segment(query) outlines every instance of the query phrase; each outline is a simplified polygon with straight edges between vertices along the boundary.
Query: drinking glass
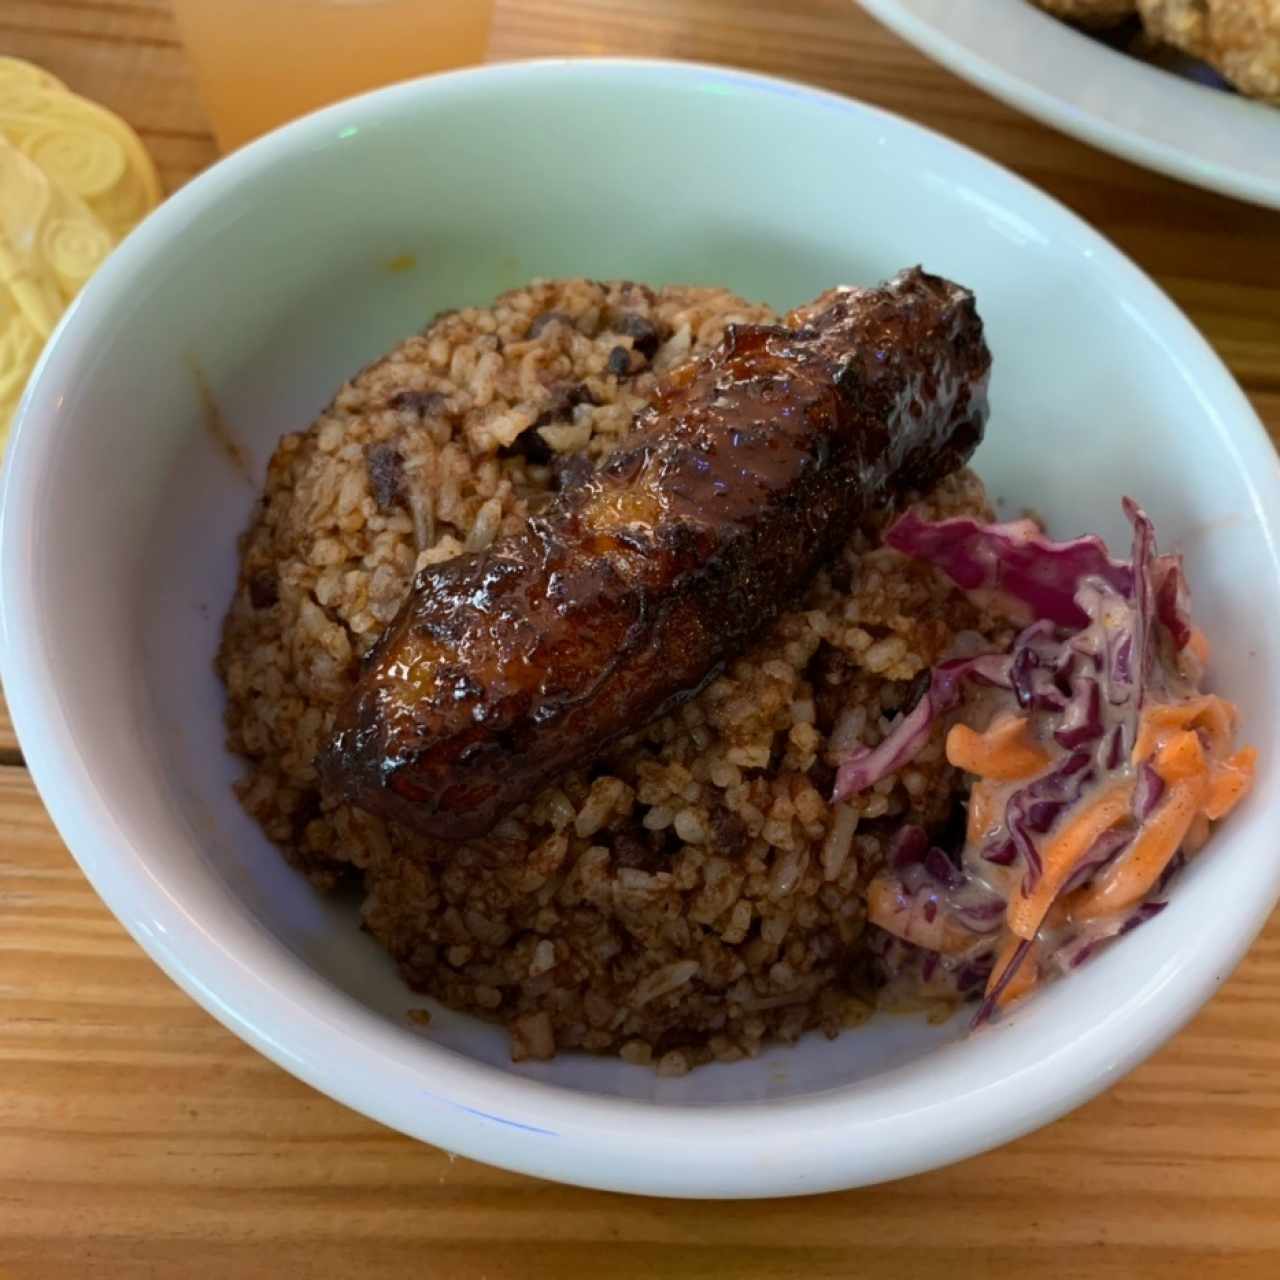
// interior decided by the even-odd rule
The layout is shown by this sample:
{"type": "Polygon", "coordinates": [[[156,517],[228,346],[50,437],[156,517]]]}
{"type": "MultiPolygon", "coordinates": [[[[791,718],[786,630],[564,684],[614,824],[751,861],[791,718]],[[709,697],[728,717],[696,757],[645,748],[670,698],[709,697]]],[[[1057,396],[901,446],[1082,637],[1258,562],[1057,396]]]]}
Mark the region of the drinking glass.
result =
{"type": "Polygon", "coordinates": [[[218,143],[225,152],[293,117],[352,94],[424,73],[483,61],[493,6],[492,0],[174,0],[175,12],[218,143]]]}

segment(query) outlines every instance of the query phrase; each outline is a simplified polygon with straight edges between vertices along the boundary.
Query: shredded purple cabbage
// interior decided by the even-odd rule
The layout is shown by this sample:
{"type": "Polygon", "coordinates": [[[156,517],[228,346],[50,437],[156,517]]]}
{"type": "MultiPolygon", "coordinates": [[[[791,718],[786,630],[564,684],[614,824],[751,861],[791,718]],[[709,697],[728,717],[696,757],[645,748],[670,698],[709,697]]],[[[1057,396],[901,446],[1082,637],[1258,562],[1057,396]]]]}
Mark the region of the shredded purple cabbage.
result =
{"type": "Polygon", "coordinates": [[[1173,555],[1164,555],[1156,560],[1158,584],[1155,593],[1155,605],[1157,618],[1170,634],[1176,650],[1183,650],[1191,639],[1192,629],[1190,618],[1189,598],[1180,558],[1173,555]]]}
{"type": "Polygon", "coordinates": [[[1131,912],[1099,919],[1064,941],[1054,952],[1050,962],[1061,972],[1066,973],[1078,967],[1095,954],[1100,947],[1110,940],[1128,933],[1153,918],[1166,908],[1167,902],[1160,900],[1151,900],[1140,904],[1131,912]]]}
{"type": "Polygon", "coordinates": [[[977,1027],[990,1019],[998,1005],[1001,995],[1030,955],[1033,944],[1030,940],[1022,940],[1015,949],[996,983],[985,996],[973,1020],[973,1026],[977,1027]]]}
{"type": "Polygon", "coordinates": [[[942,663],[933,670],[929,686],[914,707],[893,726],[882,742],[873,748],[856,747],[840,762],[832,798],[833,804],[870,787],[909,763],[925,744],[937,719],[960,701],[963,681],[1009,688],[1009,659],[1008,655],[988,654],[969,659],[955,659],[942,663]]]}
{"type": "Polygon", "coordinates": [[[1020,707],[1025,710],[1063,711],[1071,694],[1071,678],[1077,657],[1062,645],[1057,628],[1050,620],[1042,619],[1031,624],[1018,635],[1011,650],[1010,684],[1020,707]]]}
{"type": "Polygon", "coordinates": [[[1141,708],[1153,664],[1157,622],[1155,606],[1156,594],[1154,580],[1155,536],[1151,521],[1131,498],[1125,497],[1122,503],[1125,514],[1133,526],[1133,540],[1131,561],[1133,572],[1133,606],[1132,613],[1134,633],[1133,648],[1137,655],[1136,688],[1136,705],[1141,708]]]}
{"type": "Polygon", "coordinates": [[[949,660],[934,669],[928,691],[875,748],[855,747],[839,762],[833,804],[866,789],[908,764],[925,744],[937,720],[959,702],[965,681],[1012,689],[1021,708],[1061,714],[1054,737],[1071,752],[1104,738],[1102,703],[1133,710],[1098,752],[1103,769],[1116,768],[1136,737],[1136,718],[1152,663],[1161,597],[1173,626],[1167,627],[1177,649],[1190,637],[1185,587],[1176,556],[1157,557],[1153,525],[1139,506],[1126,497],[1123,508],[1134,527],[1133,564],[1113,561],[1096,535],[1058,544],[1045,538],[1030,521],[985,526],[967,517],[930,523],[909,510],[886,531],[885,544],[935,564],[964,589],[997,591],[1030,607],[1036,617],[1017,637],[1010,653],[949,660]]]}
{"type": "Polygon", "coordinates": [[[1023,892],[1029,895],[1038,883],[1042,869],[1036,838],[1047,833],[1063,812],[1077,804],[1084,793],[1097,779],[1094,755],[1085,751],[1075,751],[1061,758],[1051,770],[1014,793],[1006,807],[1006,826],[1017,854],[1021,856],[1025,871],[1023,892]]]}
{"type": "Polygon", "coordinates": [[[1042,618],[1071,628],[1082,628],[1089,620],[1074,599],[1084,579],[1099,578],[1125,597],[1132,593],[1133,575],[1131,567],[1111,559],[1101,538],[1091,535],[1060,543],[1048,540],[1031,519],[992,525],[961,517],[931,523],[909,510],[886,531],[885,544],[903,553],[935,564],[964,590],[996,591],[1027,606],[1034,618],[1042,618]]]}
{"type": "MultiPolygon", "coordinates": [[[[1127,765],[1146,696],[1168,696],[1168,655],[1186,648],[1192,635],[1187,588],[1179,556],[1158,554],[1153,523],[1128,497],[1122,507],[1134,530],[1130,562],[1115,562],[1097,536],[1053,543],[1029,520],[988,526],[967,518],[930,522],[909,511],[886,531],[885,545],[935,565],[964,590],[982,592],[987,603],[1005,602],[1010,616],[1026,622],[1007,653],[949,660],[934,669],[927,692],[875,748],[855,747],[839,763],[834,800],[843,800],[902,768],[920,751],[938,723],[974,685],[1008,690],[1021,710],[1050,718],[1044,730],[1064,752],[1043,773],[1018,787],[1005,802],[1000,827],[980,846],[969,845],[960,861],[933,845],[922,827],[904,827],[891,851],[887,867],[907,914],[935,926],[939,911],[974,934],[974,946],[958,956],[936,956],[896,938],[882,947],[885,964],[893,956],[934,985],[947,978],[961,994],[977,991],[992,971],[996,936],[1003,927],[1009,892],[1033,893],[1043,873],[1040,846],[1059,821],[1109,775],[1127,765]]],[[[979,1008],[976,1023],[991,1017],[1005,988],[1025,963],[1073,969],[1103,943],[1141,924],[1163,909],[1164,901],[1148,900],[1129,913],[1059,933],[1045,956],[1023,940],[979,1008]]],[[[1085,886],[1130,847],[1141,825],[1160,804],[1166,787],[1150,764],[1138,769],[1130,819],[1102,833],[1071,869],[1054,899],[1085,886]]],[[[1184,859],[1177,855],[1155,891],[1161,893],[1184,859]]]]}
{"type": "Polygon", "coordinates": [[[1057,743],[1066,749],[1073,750],[1086,746],[1102,737],[1104,730],[1101,711],[1101,695],[1097,679],[1081,675],[1073,681],[1071,698],[1065,709],[1059,726],[1054,730],[1053,737],[1057,743]]]}
{"type": "Polygon", "coordinates": [[[1134,799],[1134,814],[1140,821],[1145,820],[1154,811],[1165,791],[1165,782],[1149,763],[1144,763],[1139,767],[1134,799]]]}
{"type": "Polygon", "coordinates": [[[1059,896],[1066,896],[1092,878],[1130,845],[1136,833],[1135,829],[1127,827],[1115,827],[1101,834],[1061,887],[1059,896]]]}
{"type": "Polygon", "coordinates": [[[890,846],[886,860],[897,897],[904,905],[903,932],[912,933],[911,922],[917,917],[927,925],[933,925],[939,910],[945,910],[951,918],[977,937],[994,934],[1002,926],[1005,902],[994,894],[959,893],[972,886],[969,878],[953,858],[941,848],[931,843],[924,828],[909,823],[899,830],[890,846]]]}
{"type": "Polygon", "coordinates": [[[906,824],[898,830],[890,844],[887,856],[889,865],[900,871],[923,861],[930,848],[928,835],[924,828],[916,824],[906,824]]]}

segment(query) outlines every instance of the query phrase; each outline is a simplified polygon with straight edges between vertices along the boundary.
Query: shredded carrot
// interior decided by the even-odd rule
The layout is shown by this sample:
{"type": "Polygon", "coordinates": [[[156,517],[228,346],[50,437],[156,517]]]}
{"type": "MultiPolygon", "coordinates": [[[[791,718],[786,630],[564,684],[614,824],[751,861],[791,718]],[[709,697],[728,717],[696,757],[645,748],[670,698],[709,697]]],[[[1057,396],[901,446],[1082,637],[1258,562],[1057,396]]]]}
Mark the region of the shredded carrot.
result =
{"type": "Polygon", "coordinates": [[[1229,749],[1237,712],[1233,705],[1214,695],[1204,695],[1175,703],[1154,703],[1142,713],[1137,738],[1132,755],[1133,763],[1139,763],[1151,757],[1170,733],[1178,729],[1204,728],[1209,736],[1211,749],[1216,756],[1229,749]]]}
{"type": "Polygon", "coordinates": [[[984,842],[998,822],[998,811],[997,788],[993,783],[980,779],[971,788],[969,797],[966,835],[969,844],[978,845],[984,842]]]}
{"type": "Polygon", "coordinates": [[[1007,909],[1007,923],[1014,936],[1025,939],[1033,939],[1063,885],[1100,836],[1130,815],[1134,784],[1127,779],[1112,785],[1090,803],[1069,816],[1062,830],[1049,841],[1043,852],[1041,875],[1032,893],[1026,896],[1016,892],[1010,898],[1007,909]]]}
{"type": "Polygon", "coordinates": [[[1135,763],[1148,759],[1168,789],[1153,814],[1147,819],[1129,851],[1093,885],[1073,895],[1068,908],[1073,921],[1128,909],[1150,891],[1179,848],[1194,854],[1208,838],[1209,822],[1225,815],[1251,788],[1256,765],[1256,750],[1247,746],[1224,759],[1214,759],[1229,747],[1237,716],[1236,707],[1220,698],[1208,695],[1173,704],[1154,704],[1143,713],[1133,756],[1135,763]],[[1200,729],[1208,739],[1210,751],[1206,752],[1200,729]]]}
{"type": "Polygon", "coordinates": [[[1204,812],[1209,819],[1216,820],[1226,815],[1250,789],[1253,783],[1256,765],[1257,751],[1252,747],[1245,747],[1217,765],[1211,774],[1204,812]]]}
{"type": "Polygon", "coordinates": [[[903,893],[895,879],[877,876],[867,887],[867,917],[869,921],[897,937],[928,950],[951,955],[973,946],[975,936],[940,906],[932,921],[924,920],[919,911],[912,910],[913,904],[903,893]]]}
{"type": "Polygon", "coordinates": [[[1154,759],[1154,769],[1165,782],[1171,784],[1187,778],[1205,776],[1208,767],[1203,746],[1197,733],[1191,730],[1182,730],[1172,734],[1156,751],[1154,759]]]}
{"type": "Polygon", "coordinates": [[[1184,778],[1171,784],[1156,810],[1146,821],[1130,849],[1097,883],[1075,895],[1070,905],[1070,915],[1076,921],[1120,911],[1136,904],[1149,892],[1182,844],[1205,799],[1208,779],[1203,774],[1184,778]]]}
{"type": "Polygon", "coordinates": [[[946,739],[946,756],[952,765],[979,776],[1000,781],[1014,781],[1029,778],[1042,771],[1049,763],[1048,753],[1030,738],[1028,719],[1020,716],[1001,716],[982,734],[962,724],[953,725],[946,739]]]}
{"type": "MultiPolygon", "coordinates": [[[[1038,963],[1035,944],[1023,958],[1018,969],[1014,972],[996,998],[995,1003],[997,1007],[1004,1007],[1026,994],[1036,985],[1038,978],[1038,963]]],[[[995,962],[986,987],[988,997],[997,988],[1007,968],[1024,940],[1011,932],[1006,933],[998,950],[995,962]]]]}
{"type": "MultiPolygon", "coordinates": [[[[1232,751],[1239,714],[1235,705],[1215,695],[1202,694],[1171,703],[1151,702],[1140,712],[1131,763],[1152,768],[1165,786],[1153,810],[1138,826],[1126,851],[1082,889],[1064,896],[1063,889],[1101,837],[1123,824],[1126,833],[1134,830],[1135,769],[1101,787],[1096,797],[1079,802],[1042,846],[1040,874],[1031,892],[1016,890],[1008,896],[1003,933],[979,1018],[1026,995],[1039,983],[1042,949],[1060,927],[1126,912],[1149,895],[1179,850],[1194,855],[1210,836],[1210,824],[1228,813],[1253,786],[1257,756],[1252,746],[1232,751]]],[[[946,736],[946,760],[976,777],[968,800],[967,843],[980,847],[1000,824],[1011,784],[1042,774],[1054,757],[1034,738],[1029,717],[1003,714],[981,732],[959,723],[946,736]]],[[[939,951],[961,950],[973,940],[950,936],[963,931],[940,910],[931,921],[923,921],[918,905],[906,900],[901,888],[873,883],[869,891],[869,918],[905,940],[939,951]]],[[[1193,629],[1187,643],[1184,676],[1195,680],[1209,660],[1210,647],[1202,631],[1193,629]]]]}

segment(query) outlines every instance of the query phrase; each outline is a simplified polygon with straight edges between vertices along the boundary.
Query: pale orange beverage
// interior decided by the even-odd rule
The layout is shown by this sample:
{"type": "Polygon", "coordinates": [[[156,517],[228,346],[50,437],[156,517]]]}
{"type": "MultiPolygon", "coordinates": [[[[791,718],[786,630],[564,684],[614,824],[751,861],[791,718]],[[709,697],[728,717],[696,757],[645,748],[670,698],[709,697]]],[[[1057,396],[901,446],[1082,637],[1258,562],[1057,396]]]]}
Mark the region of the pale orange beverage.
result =
{"type": "Polygon", "coordinates": [[[227,151],[286,121],[318,107],[371,88],[434,71],[477,63],[484,59],[493,5],[491,0],[174,0],[175,11],[220,148],[227,151]]]}

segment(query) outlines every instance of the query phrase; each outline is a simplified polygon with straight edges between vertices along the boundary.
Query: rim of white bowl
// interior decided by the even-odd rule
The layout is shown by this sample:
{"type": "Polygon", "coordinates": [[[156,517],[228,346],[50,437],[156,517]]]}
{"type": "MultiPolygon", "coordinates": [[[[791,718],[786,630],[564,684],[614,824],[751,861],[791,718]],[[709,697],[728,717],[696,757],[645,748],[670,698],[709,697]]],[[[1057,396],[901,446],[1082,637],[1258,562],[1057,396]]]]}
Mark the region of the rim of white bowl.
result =
{"type": "MultiPolygon", "coordinates": [[[[1280,208],[1280,183],[1274,180],[1149,137],[1137,129],[1086,109],[996,61],[986,57],[906,7],[900,0],[855,0],[863,8],[887,28],[945,68],[1002,101],[1046,125],[1135,164],[1201,188],[1269,208],[1280,208]]],[[[1171,79],[1170,73],[1130,58],[1125,71],[1141,80],[1154,78],[1171,79]]],[[[1221,90],[1180,80],[1188,93],[1216,94],[1221,90]]],[[[1102,46],[1097,53],[1121,59],[1124,55],[1102,46]]],[[[1081,39],[1081,33],[1068,29],[1062,33],[1081,39]]]]}
{"type": "MultiPolygon", "coordinates": [[[[796,82],[707,64],[629,58],[554,58],[471,68],[389,86],[327,108],[282,127],[220,161],[161,205],[115,252],[68,311],[41,357],[18,412],[0,494],[0,652],[9,703],[32,776],[61,836],[102,899],[164,971],[219,1021],[281,1067],[340,1102],[409,1135],[500,1167],[565,1182],[611,1190],[678,1196],[759,1197],[835,1190],[905,1176],[980,1153],[1047,1123],[1096,1094],[1152,1052],[1192,1016],[1242,957],[1280,892],[1280,866],[1274,869],[1265,894],[1241,907],[1234,931],[1194,950],[1183,948],[1140,989],[1046,1059],[1038,1048],[1033,1059],[1043,1070],[980,1079],[972,1070],[965,1091],[930,1100],[908,1081],[879,1079],[791,1098],[700,1107],[607,1097],[531,1080],[482,1064],[395,1027],[309,970],[240,910],[219,921],[218,936],[206,929],[197,903],[160,881],[115,821],[110,801],[97,788],[57,698],[57,679],[41,646],[38,584],[26,570],[40,461],[51,432],[31,420],[55,416],[59,366],[74,359],[71,344],[110,313],[154,241],[176,239],[187,221],[252,172],[329,135],[332,125],[376,117],[399,102],[463,87],[564,75],[682,81],[706,75],[732,78],[744,91],[809,99],[826,109],[868,115],[889,131],[906,131],[922,147],[965,155],[976,173],[1037,199],[1181,331],[1199,378],[1234,425],[1230,434],[1243,468],[1257,467],[1280,496],[1272,447],[1260,422],[1223,364],[1178,309],[1137,266],[1053,198],[964,146],[884,110],[796,82]]],[[[1278,574],[1277,539],[1255,494],[1278,574]]],[[[1003,1046],[1020,1043],[1011,1024],[1003,1046]]]]}

